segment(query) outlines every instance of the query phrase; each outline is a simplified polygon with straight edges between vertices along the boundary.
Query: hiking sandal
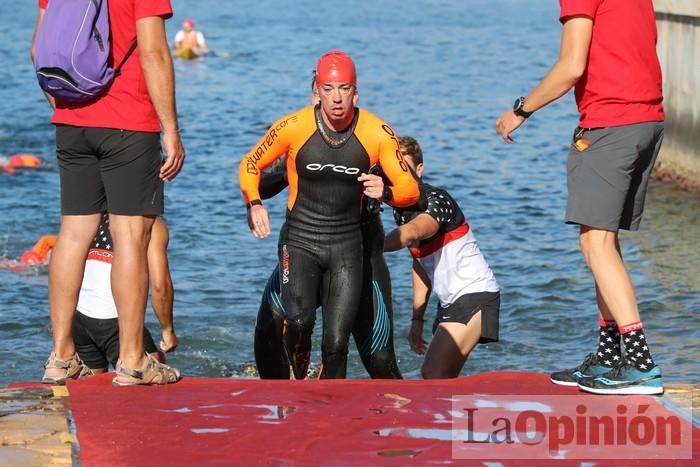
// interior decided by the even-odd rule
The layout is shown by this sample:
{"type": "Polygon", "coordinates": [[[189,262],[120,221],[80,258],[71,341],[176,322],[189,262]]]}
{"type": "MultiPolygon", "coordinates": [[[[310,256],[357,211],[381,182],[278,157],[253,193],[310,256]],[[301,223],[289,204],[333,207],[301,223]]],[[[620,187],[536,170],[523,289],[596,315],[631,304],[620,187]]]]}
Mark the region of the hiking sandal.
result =
{"type": "Polygon", "coordinates": [[[63,360],[57,357],[56,353],[52,351],[44,366],[45,370],[41,383],[59,385],[65,385],[66,381],[70,379],[78,379],[85,376],[84,372],[86,368],[76,352],[72,358],[68,360],[63,360]]]}
{"type": "Polygon", "coordinates": [[[75,378],[76,380],[80,380],[85,379],[102,373],[97,372],[93,372],[93,370],[88,367],[85,363],[81,362],[81,368],[79,373],[75,378]]]}
{"type": "Polygon", "coordinates": [[[121,360],[117,361],[116,370],[117,375],[112,381],[112,385],[117,386],[152,385],[161,385],[174,383],[179,381],[181,376],[179,370],[159,362],[156,358],[151,355],[147,355],[144,368],[137,370],[127,368],[122,365],[121,360]]]}

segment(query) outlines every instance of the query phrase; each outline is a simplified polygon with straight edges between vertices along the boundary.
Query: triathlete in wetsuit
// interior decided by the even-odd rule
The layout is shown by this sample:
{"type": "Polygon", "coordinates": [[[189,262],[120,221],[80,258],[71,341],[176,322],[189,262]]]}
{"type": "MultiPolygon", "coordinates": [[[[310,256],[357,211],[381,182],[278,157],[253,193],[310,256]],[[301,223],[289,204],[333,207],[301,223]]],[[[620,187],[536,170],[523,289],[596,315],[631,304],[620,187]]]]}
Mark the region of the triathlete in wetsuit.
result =
{"type": "MultiPolygon", "coordinates": [[[[383,255],[384,232],[378,203],[371,203],[363,212],[362,219],[363,253],[363,284],[360,305],[352,333],[364,366],[371,378],[398,379],[402,377],[396,361],[393,342],[393,318],[390,274],[383,255]]],[[[262,379],[290,379],[290,364],[282,343],[285,315],[281,306],[279,280],[279,266],[276,266],[269,279],[263,294],[256,322],[254,346],[257,370],[262,379]]],[[[263,175],[260,187],[260,193],[263,199],[274,196],[287,186],[286,177],[284,172],[263,175]]]]}
{"type": "Polygon", "coordinates": [[[357,98],[354,62],[342,52],[332,52],[321,57],[317,65],[317,80],[321,105],[304,108],[277,121],[262,140],[242,160],[239,169],[239,183],[249,210],[249,224],[254,235],[261,237],[269,236],[269,220],[258,190],[262,170],[283,154],[288,153],[287,167],[290,189],[286,221],[281,230],[278,246],[280,269],[280,303],[286,315],[283,342],[296,378],[303,378],[308,357],[310,331],[313,327],[317,301],[320,295],[324,319],[321,378],[345,378],[349,335],[355,323],[363,283],[361,218],[363,195],[388,202],[399,207],[415,204],[419,196],[418,186],[401,155],[396,137],[389,126],[371,113],[354,107],[357,98]],[[375,163],[381,166],[392,186],[384,186],[381,177],[366,175],[375,163]]]}

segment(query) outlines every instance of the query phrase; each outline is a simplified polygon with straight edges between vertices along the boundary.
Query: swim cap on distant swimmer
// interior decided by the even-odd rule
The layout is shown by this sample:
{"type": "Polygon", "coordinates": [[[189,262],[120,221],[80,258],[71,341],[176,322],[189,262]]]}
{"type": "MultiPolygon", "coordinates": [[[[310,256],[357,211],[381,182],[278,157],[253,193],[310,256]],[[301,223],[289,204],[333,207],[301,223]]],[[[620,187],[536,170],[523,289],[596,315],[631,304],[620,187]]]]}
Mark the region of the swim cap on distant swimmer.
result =
{"type": "Polygon", "coordinates": [[[21,255],[20,260],[21,263],[27,265],[38,265],[42,264],[48,260],[50,250],[54,247],[57,240],[57,237],[53,235],[45,235],[40,238],[30,250],[26,251],[21,255]]]}
{"type": "Polygon", "coordinates": [[[20,257],[20,263],[26,265],[39,265],[44,263],[44,261],[39,254],[32,250],[26,250],[20,257]]]}
{"type": "Polygon", "coordinates": [[[42,160],[38,156],[30,154],[17,154],[10,156],[7,165],[14,167],[38,167],[43,165],[42,160]]]}
{"type": "Polygon", "coordinates": [[[335,50],[327,53],[321,57],[318,61],[316,69],[316,83],[320,85],[325,83],[332,82],[349,83],[356,84],[356,74],[355,65],[351,57],[343,52],[335,50]]]}
{"type": "Polygon", "coordinates": [[[195,23],[193,19],[188,18],[183,21],[183,27],[189,27],[194,29],[195,27],[195,23]]]}

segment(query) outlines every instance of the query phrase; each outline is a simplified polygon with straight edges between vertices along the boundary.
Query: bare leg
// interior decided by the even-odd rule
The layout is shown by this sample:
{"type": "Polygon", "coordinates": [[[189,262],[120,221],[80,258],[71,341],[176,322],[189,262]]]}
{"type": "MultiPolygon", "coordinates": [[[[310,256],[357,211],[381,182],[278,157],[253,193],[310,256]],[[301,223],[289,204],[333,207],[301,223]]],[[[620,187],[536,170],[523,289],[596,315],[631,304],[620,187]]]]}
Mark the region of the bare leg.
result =
{"type": "Polygon", "coordinates": [[[640,320],[633,286],[631,280],[618,250],[617,232],[608,231],[581,225],[580,236],[580,245],[584,258],[594,277],[598,292],[610,315],[620,327],[640,320]]]}
{"type": "MultiPolygon", "coordinates": [[[[600,293],[600,290],[596,282],[596,300],[598,305],[599,315],[600,318],[606,321],[615,321],[613,316],[603,298],[600,293]]],[[[622,260],[622,255],[619,242],[619,238],[616,234],[615,239],[615,246],[619,256],[622,260]]]]}
{"type": "Polygon", "coordinates": [[[59,359],[66,360],[71,359],[75,353],[74,343],[72,337],[72,324],[84,271],[87,254],[103,214],[80,215],[66,215],[61,217],[61,225],[56,244],[53,249],[49,269],[49,304],[53,338],[53,349],[59,359]]]}
{"type": "Polygon", "coordinates": [[[120,345],[120,359],[125,367],[133,369],[139,369],[144,367],[146,360],[143,342],[144,328],[144,320],[149,284],[147,253],[147,249],[155,217],[114,215],[110,214],[110,229],[114,243],[114,257],[112,266],[111,279],[112,290],[118,313],[120,345]]]}
{"type": "Polygon", "coordinates": [[[481,310],[466,324],[449,322],[440,324],[430,343],[421,371],[422,376],[426,379],[447,378],[454,378],[458,376],[469,354],[478,342],[481,335],[481,310]]]}

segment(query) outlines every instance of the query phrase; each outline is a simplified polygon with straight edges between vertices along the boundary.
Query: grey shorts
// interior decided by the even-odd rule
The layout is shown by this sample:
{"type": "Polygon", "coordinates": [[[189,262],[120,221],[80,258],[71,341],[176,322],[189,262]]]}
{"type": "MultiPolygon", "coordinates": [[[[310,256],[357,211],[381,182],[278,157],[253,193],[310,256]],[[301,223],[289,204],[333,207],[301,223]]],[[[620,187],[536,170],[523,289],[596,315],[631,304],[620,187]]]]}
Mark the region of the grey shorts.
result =
{"type": "Polygon", "coordinates": [[[638,230],[642,216],[648,181],[663,139],[664,129],[664,122],[649,122],[623,126],[597,129],[576,129],[569,153],[567,166],[568,180],[568,198],[565,222],[612,231],[624,230],[638,230]],[[577,136],[580,141],[577,148],[577,136]]]}
{"type": "Polygon", "coordinates": [[[440,323],[445,322],[457,322],[467,325],[474,315],[481,311],[481,336],[478,342],[482,343],[495,342],[499,340],[500,292],[478,292],[463,295],[447,307],[442,307],[438,302],[438,311],[432,330],[434,335],[440,323]]]}
{"type": "Polygon", "coordinates": [[[162,160],[159,133],[99,128],[91,128],[56,125],[56,143],[61,189],[61,212],[65,215],[85,215],[106,212],[119,215],[132,215],[153,216],[163,214],[163,182],[159,177],[162,160]]]}

